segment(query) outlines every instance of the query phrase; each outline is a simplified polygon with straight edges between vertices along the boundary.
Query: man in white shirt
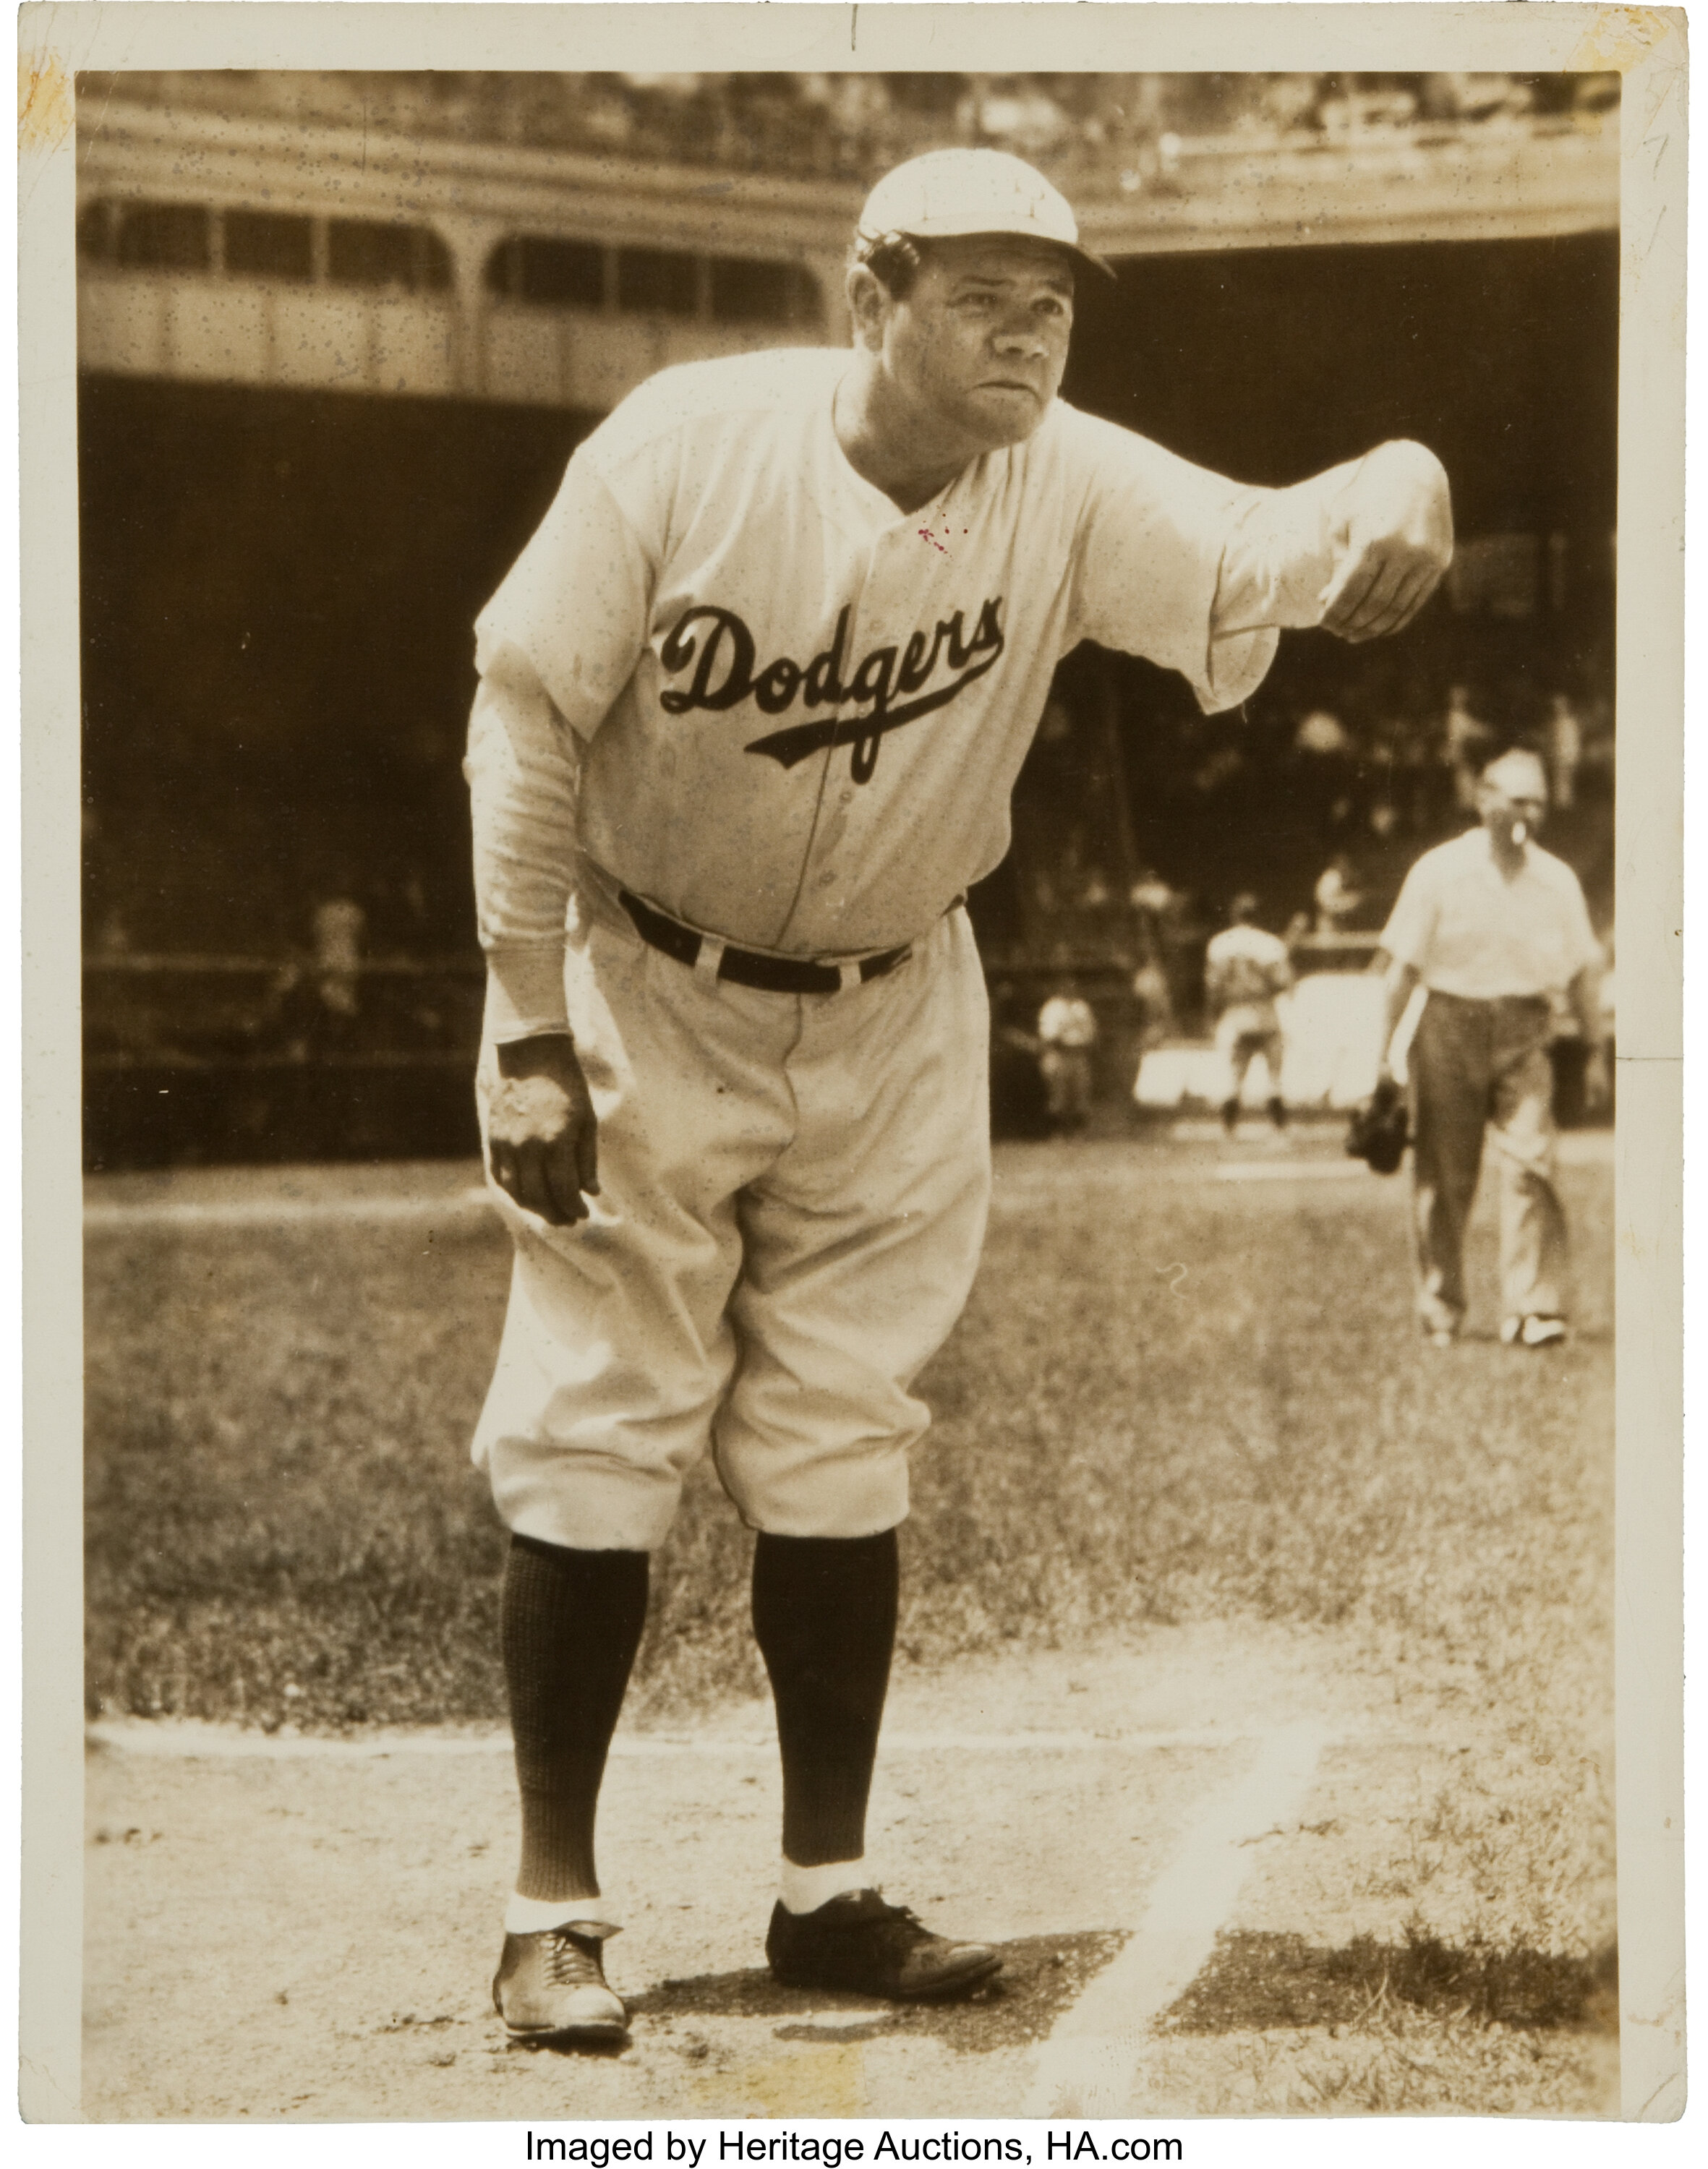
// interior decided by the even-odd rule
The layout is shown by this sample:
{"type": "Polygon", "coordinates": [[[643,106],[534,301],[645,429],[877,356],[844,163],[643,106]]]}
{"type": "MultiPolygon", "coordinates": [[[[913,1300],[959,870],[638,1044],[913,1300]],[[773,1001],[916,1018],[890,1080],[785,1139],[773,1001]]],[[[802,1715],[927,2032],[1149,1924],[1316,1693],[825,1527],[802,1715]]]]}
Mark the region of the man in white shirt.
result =
{"type": "Polygon", "coordinates": [[[1225,1066],[1225,1081],[1221,1113],[1225,1129],[1231,1136],[1236,1127],[1241,1090],[1252,1062],[1262,1055],[1268,1082],[1268,1113],[1277,1131],[1285,1127],[1286,1112],[1279,1088],[1285,1040],[1276,1005],[1277,999],[1292,989],[1294,976],[1288,949],[1282,939],[1256,925],[1257,899],[1248,893],[1235,898],[1230,911],[1231,924],[1209,941],[1205,957],[1205,997],[1215,1021],[1215,1046],[1225,1066]]]}
{"type": "Polygon", "coordinates": [[[1476,781],[1480,825],[1423,855],[1409,872],[1381,939],[1387,977],[1382,1074],[1390,1076],[1386,1049],[1417,985],[1428,993],[1407,1057],[1413,1135],[1413,1184],[1420,1323],[1433,1346],[1450,1346],[1465,1313],[1463,1244],[1486,1140],[1495,1155],[1499,1180],[1503,1340],[1529,1348],[1554,1345],[1565,1338],[1566,1221],[1555,1183],[1552,1069],[1547,1051],[1553,996],[1565,995],[1593,1052],[1584,1079],[1587,1105],[1604,1104],[1608,1086],[1599,1027],[1597,981],[1601,958],[1577,875],[1534,840],[1548,810],[1545,767],[1534,750],[1508,743],[1483,765],[1476,781]]]}
{"type": "Polygon", "coordinates": [[[766,1951],[780,1980],[905,1998],[959,1992],[992,1974],[995,1952],[933,1934],[877,1893],[863,1828],[894,1635],[909,1454],[929,1422],[911,1381],[949,1331],[971,1286],[989,1202],[988,1005],[962,896],[1006,850],[1009,798],[1062,655],[1090,637],[1180,671],[1208,710],[1235,706],[1263,679],[1284,626],[1321,626],[1352,642],[1398,631],[1434,589],[1452,552],[1446,476],[1423,446],[1396,442],[1287,491],[1242,488],[1059,400],[1078,274],[1098,271],[1060,195],[1018,159],[954,150],[908,162],[877,184],[863,211],[847,274],[854,349],[753,354],[666,370],[635,392],[578,450],[542,525],[481,617],[469,753],[479,926],[490,973],[480,1080],[489,1170],[517,1247],[510,1311],[473,1451],[513,1537],[501,1607],[524,1841],[494,1996],[517,2038],[620,2039],[627,2021],[600,1961],[621,1911],[595,1872],[593,1822],[605,1758],[646,1613],[648,1555],[665,1538],[687,1470],[706,1451],[755,1537],[752,1617],[775,1696],[783,1776],[782,1863],[766,1951]]]}

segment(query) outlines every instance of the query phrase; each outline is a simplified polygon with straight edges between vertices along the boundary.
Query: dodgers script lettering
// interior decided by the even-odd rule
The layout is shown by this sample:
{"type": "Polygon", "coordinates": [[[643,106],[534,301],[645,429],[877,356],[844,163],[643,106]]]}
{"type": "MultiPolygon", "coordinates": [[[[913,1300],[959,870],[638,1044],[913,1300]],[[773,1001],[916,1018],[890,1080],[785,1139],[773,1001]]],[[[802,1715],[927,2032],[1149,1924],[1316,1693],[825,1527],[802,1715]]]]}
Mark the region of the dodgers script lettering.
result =
{"type": "Polygon", "coordinates": [[[846,679],[850,608],[841,609],[830,645],[803,666],[785,655],[758,669],[754,634],[739,614],[717,605],[697,605],[684,612],[661,645],[661,663],[672,674],[692,670],[688,683],[661,691],[659,702],[666,713],[722,712],[750,700],[766,715],[781,715],[796,705],[857,710],[779,728],[746,743],[745,751],[770,756],[787,770],[823,749],[850,744],[852,778],[863,784],[875,770],[880,741],[886,733],[946,706],[962,690],[990,669],[1004,651],[1000,596],[984,602],[969,639],[963,610],[910,635],[903,648],[885,645],[869,651],[846,679]],[[932,685],[941,662],[951,674],[932,685]]]}

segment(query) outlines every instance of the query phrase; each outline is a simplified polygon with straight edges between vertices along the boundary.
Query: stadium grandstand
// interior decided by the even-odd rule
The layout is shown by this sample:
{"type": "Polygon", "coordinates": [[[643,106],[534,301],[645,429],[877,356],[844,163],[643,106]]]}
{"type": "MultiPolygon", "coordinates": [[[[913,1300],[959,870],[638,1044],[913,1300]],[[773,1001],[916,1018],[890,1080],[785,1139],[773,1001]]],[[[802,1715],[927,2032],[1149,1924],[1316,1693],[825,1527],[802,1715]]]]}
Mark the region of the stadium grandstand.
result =
{"type": "Polygon", "coordinates": [[[1120,274],[1110,292],[1084,295],[1065,396],[1245,480],[1280,484],[1393,434],[1426,439],[1451,472],[1461,545],[1449,583],[1403,641],[1359,650],[1300,635],[1242,714],[1207,719],[1163,673],[1087,648],[1068,659],[1017,795],[1015,850],[974,904],[995,988],[1017,1018],[1073,974],[1097,1002],[1103,1097],[1124,1099],[1146,1035],[1195,1031],[1204,944],[1235,890],[1252,889],[1307,969],[1361,966],[1406,864],[1465,818],[1465,772],[1481,728],[1528,730],[1549,755],[1557,802],[1549,841],[1578,866],[1601,924],[1610,919],[1618,269],[1618,77],[1609,75],[634,75],[216,72],[86,76],[78,81],[78,285],[87,1132],[91,1164],[467,1149],[479,996],[459,755],[472,674],[471,620],[544,509],[570,450],[630,387],[667,363],[765,345],[843,342],[845,242],[865,187],[897,159],[950,141],[1011,148],[1052,175],[1120,274]],[[1131,989],[1150,973],[1150,1022],[1131,989]]]}

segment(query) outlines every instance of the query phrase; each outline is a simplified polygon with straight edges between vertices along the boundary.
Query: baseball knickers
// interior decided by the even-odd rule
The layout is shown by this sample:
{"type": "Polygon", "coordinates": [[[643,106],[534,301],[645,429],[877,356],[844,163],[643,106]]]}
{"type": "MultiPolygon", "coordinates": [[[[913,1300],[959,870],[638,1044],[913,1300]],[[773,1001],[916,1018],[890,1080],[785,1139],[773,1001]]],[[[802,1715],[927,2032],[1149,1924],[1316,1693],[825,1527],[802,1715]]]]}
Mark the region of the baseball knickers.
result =
{"type": "MultiPolygon", "coordinates": [[[[578,1548],[656,1548],[671,1525],[685,1476],[709,1444],[722,1484],[749,1525],[780,1535],[859,1537],[894,1527],[908,1511],[908,1453],[930,1420],[910,1386],[960,1314],[977,1266],[989,1202],[988,1007],[973,934],[963,910],[951,911],[889,975],[824,995],[771,993],[717,979],[715,949],[691,967],[643,942],[614,900],[590,882],[571,940],[566,976],[572,1028],[599,1121],[599,1193],[585,1223],[556,1229],[498,1196],[516,1244],[511,1294],[497,1367],[472,1451],[512,1530],[578,1548]]],[[[493,1074],[489,1047],[481,1060],[482,1106],[493,1074]]]]}

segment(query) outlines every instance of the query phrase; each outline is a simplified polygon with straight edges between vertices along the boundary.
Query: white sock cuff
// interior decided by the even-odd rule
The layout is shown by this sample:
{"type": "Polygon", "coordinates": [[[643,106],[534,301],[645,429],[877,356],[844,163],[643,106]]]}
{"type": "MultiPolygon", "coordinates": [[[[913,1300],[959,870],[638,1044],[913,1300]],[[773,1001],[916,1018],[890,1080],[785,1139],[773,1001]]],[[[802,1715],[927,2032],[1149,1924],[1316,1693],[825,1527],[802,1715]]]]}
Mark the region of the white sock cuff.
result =
{"type": "Polygon", "coordinates": [[[841,1895],[872,1886],[863,1857],[851,1861],[802,1867],[784,1857],[780,1866],[779,1895],[786,1910],[795,1915],[812,1911],[841,1895]]]}
{"type": "Polygon", "coordinates": [[[514,1934],[537,1933],[569,1923],[584,1923],[600,1928],[606,1935],[619,1932],[621,1909],[613,1905],[607,1897],[599,1896],[547,1900],[530,1898],[512,1892],[506,1905],[504,1921],[505,1932],[514,1934]]]}

